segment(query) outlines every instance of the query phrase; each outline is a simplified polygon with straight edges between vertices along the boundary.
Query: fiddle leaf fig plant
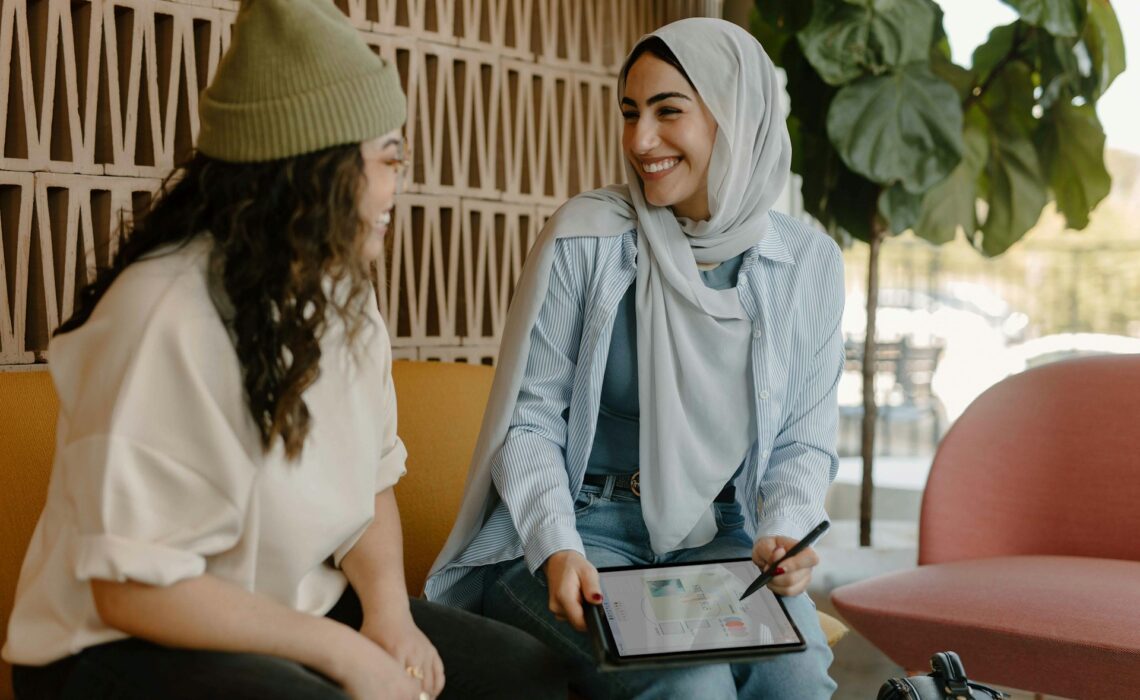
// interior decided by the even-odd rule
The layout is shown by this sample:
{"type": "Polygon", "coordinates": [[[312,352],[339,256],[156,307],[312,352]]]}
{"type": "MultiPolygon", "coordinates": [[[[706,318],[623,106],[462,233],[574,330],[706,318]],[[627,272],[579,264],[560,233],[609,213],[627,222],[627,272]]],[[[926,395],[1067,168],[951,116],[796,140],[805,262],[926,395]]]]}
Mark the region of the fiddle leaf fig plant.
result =
{"type": "Polygon", "coordinates": [[[965,67],[953,63],[941,7],[933,0],[756,0],[751,31],[786,74],[791,107],[787,122],[793,146],[792,170],[800,177],[804,209],[837,237],[862,241],[870,245],[866,329],[863,352],[863,472],[860,543],[870,545],[872,478],[876,414],[874,378],[879,249],[888,238],[908,230],[936,245],[952,241],[961,233],[983,256],[999,256],[1036,225],[1045,206],[1052,201],[1073,230],[1087,227],[1090,211],[1108,194],[1111,182],[1104,163],[1104,134],[1094,107],[1126,65],[1122,33],[1110,0],[999,0],[1019,13],[1015,22],[995,28],[965,67]]]}

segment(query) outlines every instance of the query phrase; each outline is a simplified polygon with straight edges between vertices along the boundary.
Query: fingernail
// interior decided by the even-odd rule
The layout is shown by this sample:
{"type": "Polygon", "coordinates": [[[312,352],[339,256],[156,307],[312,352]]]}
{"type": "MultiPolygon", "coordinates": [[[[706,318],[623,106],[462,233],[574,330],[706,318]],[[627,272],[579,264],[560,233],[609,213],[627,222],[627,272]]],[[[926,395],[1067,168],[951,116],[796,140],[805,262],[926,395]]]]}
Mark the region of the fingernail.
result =
{"type": "Polygon", "coordinates": [[[782,567],[777,567],[775,570],[775,574],[778,575],[782,575],[786,572],[785,571],[782,567]]]}
{"type": "Polygon", "coordinates": [[[592,600],[596,602],[600,602],[603,600],[603,596],[600,594],[596,593],[591,596],[592,600]]]}

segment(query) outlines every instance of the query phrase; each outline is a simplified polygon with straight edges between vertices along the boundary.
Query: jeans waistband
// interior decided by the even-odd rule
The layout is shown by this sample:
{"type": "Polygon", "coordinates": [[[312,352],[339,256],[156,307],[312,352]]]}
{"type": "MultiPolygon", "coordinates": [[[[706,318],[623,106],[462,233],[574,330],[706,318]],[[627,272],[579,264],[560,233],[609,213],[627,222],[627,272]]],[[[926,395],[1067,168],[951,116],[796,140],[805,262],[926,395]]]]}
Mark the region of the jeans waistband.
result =
{"type": "MultiPolygon", "coordinates": [[[[603,498],[611,499],[614,494],[619,495],[636,500],[640,500],[640,471],[631,474],[615,475],[607,475],[587,474],[583,479],[583,489],[591,487],[597,489],[603,498]]],[[[713,502],[722,503],[735,503],[735,486],[729,482],[715,498],[713,502]]]]}

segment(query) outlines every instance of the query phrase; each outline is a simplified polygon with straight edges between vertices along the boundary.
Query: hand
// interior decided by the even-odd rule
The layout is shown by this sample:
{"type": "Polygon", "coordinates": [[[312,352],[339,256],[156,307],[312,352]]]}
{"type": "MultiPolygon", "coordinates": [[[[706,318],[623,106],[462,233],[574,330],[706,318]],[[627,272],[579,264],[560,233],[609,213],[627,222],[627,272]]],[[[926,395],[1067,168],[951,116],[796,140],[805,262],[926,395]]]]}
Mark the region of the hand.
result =
{"type": "Polygon", "coordinates": [[[349,658],[341,659],[345,664],[344,670],[335,678],[353,700],[418,700],[424,691],[419,681],[407,674],[404,664],[399,662],[372,641],[356,635],[360,644],[355,644],[349,658]]]}
{"type": "MultiPolygon", "coordinates": [[[[811,579],[811,571],[819,562],[819,557],[811,547],[807,547],[801,552],[793,557],[782,562],[779,567],[783,573],[778,573],[766,586],[775,593],[784,596],[795,596],[805,591],[811,579]]],[[[768,566],[785,555],[786,551],[797,543],[797,539],[781,536],[759,538],[754,544],[752,556],[754,562],[763,570],[767,571],[768,566]]]]}
{"type": "Polygon", "coordinates": [[[375,642],[397,662],[402,673],[413,681],[433,698],[441,693],[445,684],[445,675],[442,661],[435,647],[415,624],[410,612],[402,610],[383,616],[366,617],[360,631],[362,635],[375,642]],[[416,670],[423,678],[414,678],[416,670]]]}
{"type": "Polygon", "coordinates": [[[583,597],[592,604],[597,605],[603,601],[597,570],[583,555],[571,550],[564,550],[551,555],[543,565],[549,588],[549,608],[557,620],[569,622],[573,628],[581,632],[586,631],[585,614],[582,605],[583,597]]]}

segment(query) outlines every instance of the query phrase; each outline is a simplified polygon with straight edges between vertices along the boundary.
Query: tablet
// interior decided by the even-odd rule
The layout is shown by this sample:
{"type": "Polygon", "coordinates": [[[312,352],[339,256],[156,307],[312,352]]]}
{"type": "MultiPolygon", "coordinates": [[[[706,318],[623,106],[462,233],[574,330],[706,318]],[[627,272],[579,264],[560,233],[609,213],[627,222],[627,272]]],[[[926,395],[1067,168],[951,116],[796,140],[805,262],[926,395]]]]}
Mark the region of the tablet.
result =
{"type": "Polygon", "coordinates": [[[601,605],[587,605],[587,619],[600,665],[605,668],[735,662],[748,662],[765,655],[801,651],[807,646],[780,598],[765,587],[740,602],[744,590],[760,573],[760,569],[748,558],[687,564],[615,567],[598,569],[604,601],[601,605]]]}

